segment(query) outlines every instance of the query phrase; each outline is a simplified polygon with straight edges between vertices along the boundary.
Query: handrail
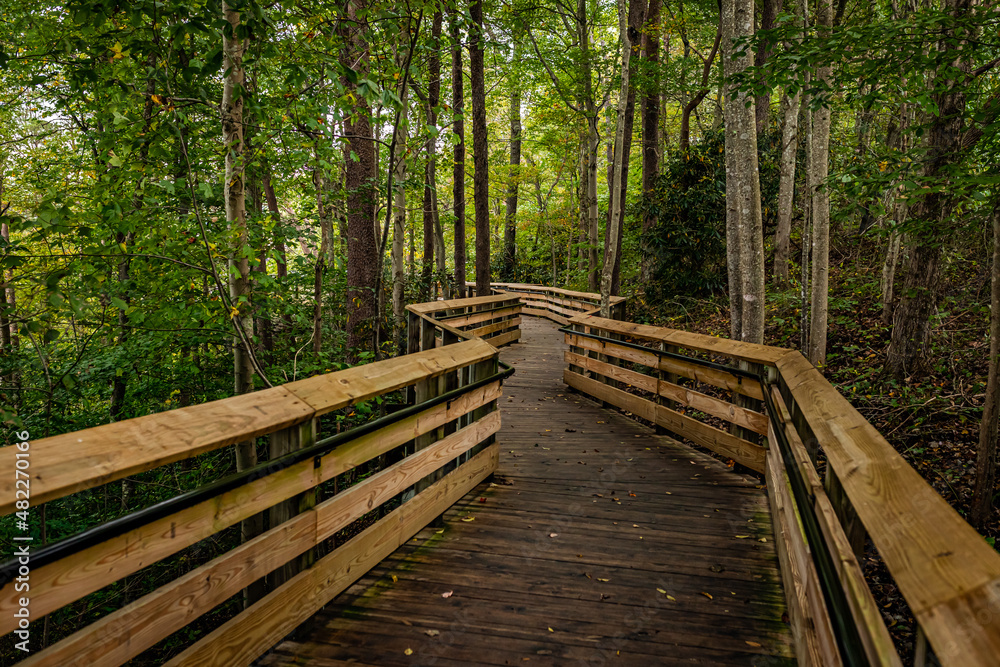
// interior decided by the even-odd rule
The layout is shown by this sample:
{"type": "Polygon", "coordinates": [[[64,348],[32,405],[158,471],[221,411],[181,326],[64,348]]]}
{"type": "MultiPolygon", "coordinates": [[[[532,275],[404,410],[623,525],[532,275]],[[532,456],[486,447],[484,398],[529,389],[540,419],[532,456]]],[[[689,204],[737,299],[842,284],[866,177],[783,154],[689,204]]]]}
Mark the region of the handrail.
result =
{"type": "MultiPolygon", "coordinates": [[[[495,345],[441,322],[436,325],[455,332],[447,349],[426,348],[404,356],[298,381],[268,390],[32,442],[30,468],[33,499],[47,501],[263,435],[271,435],[272,460],[31,552],[31,616],[37,619],[267,509],[271,517],[270,529],[31,656],[20,664],[111,665],[124,663],[266,576],[273,591],[175,658],[174,663],[248,664],[359,577],[495,470],[499,454],[493,438],[500,425],[496,407],[502,381],[514,371],[508,366],[501,370],[495,345]],[[321,414],[405,388],[411,400],[405,408],[329,438],[316,439],[321,414]],[[343,528],[395,498],[403,502],[325,557],[314,549],[343,528]],[[379,465],[381,471],[325,500],[318,496],[322,484],[392,452],[400,460],[379,465]],[[433,384],[442,391],[420,391],[433,384]]],[[[18,630],[17,610],[24,596],[11,581],[20,563],[11,561],[0,566],[0,633],[18,630]]],[[[13,480],[0,480],[1,507],[12,512],[13,480]]],[[[16,447],[0,448],[0,462],[10,459],[16,447]]]]}
{"type": "MultiPolygon", "coordinates": [[[[569,347],[564,378],[569,386],[634,414],[691,441],[765,474],[789,608],[800,664],[902,664],[865,580],[859,556],[867,531],[919,623],[919,635],[944,665],[991,665],[1000,653],[1000,556],[950,507],[821,374],[796,351],[597,317],[593,312],[569,317],[563,330],[569,347]],[[817,471],[814,460],[821,451],[827,461],[825,480],[817,471]],[[730,422],[730,432],[715,427],[702,415],[730,422]],[[697,390],[699,383],[710,386],[707,394],[697,390]],[[718,395],[722,390],[732,393],[728,401],[718,395]],[[733,365],[718,364],[720,357],[733,365]]],[[[918,658],[928,652],[918,645],[918,658]]]]}

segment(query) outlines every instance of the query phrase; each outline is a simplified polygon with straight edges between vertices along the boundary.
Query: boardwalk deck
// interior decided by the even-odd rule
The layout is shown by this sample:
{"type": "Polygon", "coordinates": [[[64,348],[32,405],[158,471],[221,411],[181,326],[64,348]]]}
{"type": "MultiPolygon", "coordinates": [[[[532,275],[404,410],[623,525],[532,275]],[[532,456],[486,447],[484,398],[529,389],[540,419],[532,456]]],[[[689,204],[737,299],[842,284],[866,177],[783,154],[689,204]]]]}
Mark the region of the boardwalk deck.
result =
{"type": "Polygon", "coordinates": [[[503,390],[500,470],[494,483],[482,485],[446,513],[440,525],[428,527],[259,662],[270,667],[356,665],[550,665],[793,664],[791,631],[782,619],[785,608],[765,491],[718,461],[568,391],[561,382],[564,344],[554,324],[524,317],[522,342],[503,351],[502,358],[518,369],[503,390]]]}

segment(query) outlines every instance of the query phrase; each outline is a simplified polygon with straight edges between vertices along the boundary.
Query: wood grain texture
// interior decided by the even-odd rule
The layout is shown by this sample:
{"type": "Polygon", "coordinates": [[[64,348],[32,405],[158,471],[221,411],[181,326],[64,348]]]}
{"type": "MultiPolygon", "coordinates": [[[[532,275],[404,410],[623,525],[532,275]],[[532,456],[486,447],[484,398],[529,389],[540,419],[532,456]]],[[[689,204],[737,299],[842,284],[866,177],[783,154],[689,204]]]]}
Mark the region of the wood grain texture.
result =
{"type": "Polygon", "coordinates": [[[790,628],[780,620],[784,609],[765,493],[753,479],[739,475],[708,455],[663,436],[564,387],[562,335],[547,321],[530,317],[524,323],[522,344],[502,350],[500,357],[518,370],[504,385],[502,429],[497,435],[502,457],[495,484],[481,484],[445,513],[443,524],[427,527],[311,620],[261,662],[268,666],[372,664],[383,665],[623,665],[638,667],[700,663],[716,665],[793,665],[790,628]]]}
{"type": "Polygon", "coordinates": [[[571,320],[571,324],[579,324],[607,331],[624,334],[631,337],[665,343],[679,347],[725,356],[734,359],[771,365],[787,353],[787,349],[732,340],[661,327],[631,323],[591,316],[578,316],[571,320]]]}
{"type": "Polygon", "coordinates": [[[369,528],[317,562],[312,568],[303,572],[165,664],[169,666],[246,665],[264,653],[292,630],[390,554],[435,517],[496,469],[497,451],[495,445],[478,454],[465,464],[438,481],[369,528]]]}
{"type": "Polygon", "coordinates": [[[63,666],[120,665],[217,606],[257,579],[270,573],[395,496],[403,490],[495,433],[500,427],[500,412],[493,413],[454,433],[227,553],[65,639],[21,664],[28,665],[57,664],[63,666]]]}
{"type": "MultiPolygon", "coordinates": [[[[350,440],[321,458],[318,463],[308,460],[274,472],[226,493],[79,552],[72,558],[62,560],[31,570],[32,612],[44,615],[118,580],[297,494],[312,488],[413,439],[494,401],[501,395],[500,382],[494,382],[467,393],[450,402],[432,407],[372,433],[350,440]]],[[[13,614],[22,595],[10,581],[0,592],[0,633],[10,632],[17,626],[13,614]]]]}
{"type": "Polygon", "coordinates": [[[765,450],[761,447],[667,407],[615,388],[590,378],[586,378],[567,369],[564,373],[564,381],[571,387],[603,401],[610,403],[667,429],[673,433],[759,472],[763,471],[765,450]]]}
{"type": "Polygon", "coordinates": [[[1000,578],[1000,555],[940,497],[864,418],[798,352],[789,352],[777,362],[780,378],[815,435],[855,509],[943,665],[993,665],[1000,651],[1000,608],[993,597],[1000,578]]]}

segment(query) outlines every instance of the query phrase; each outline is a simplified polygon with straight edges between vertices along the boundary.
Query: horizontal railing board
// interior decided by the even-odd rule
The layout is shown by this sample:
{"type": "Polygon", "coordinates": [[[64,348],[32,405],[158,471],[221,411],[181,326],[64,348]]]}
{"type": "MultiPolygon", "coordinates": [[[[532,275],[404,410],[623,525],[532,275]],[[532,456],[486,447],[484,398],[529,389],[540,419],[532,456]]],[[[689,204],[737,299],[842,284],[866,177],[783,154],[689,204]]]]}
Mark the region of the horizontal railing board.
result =
{"type": "Polygon", "coordinates": [[[789,352],[777,362],[780,380],[786,383],[797,407],[809,424],[858,515],[943,665],[993,665],[1000,650],[1000,556],[902,457],[799,352],[789,352]],[[993,609],[991,614],[979,614],[982,609],[993,609]]]}
{"type": "Polygon", "coordinates": [[[753,398],[762,399],[761,387],[757,381],[746,379],[718,369],[705,367],[694,361],[689,362],[671,357],[661,357],[656,349],[641,350],[628,346],[567,333],[566,340],[570,346],[577,347],[678,375],[722,389],[735,390],[753,398]]]}
{"type": "MultiPolygon", "coordinates": [[[[457,345],[355,367],[252,393],[33,441],[31,445],[30,479],[32,503],[38,504],[293,426],[330,411],[356,403],[494,356],[497,351],[487,343],[476,340],[457,345]]],[[[15,510],[14,475],[0,480],[0,516],[15,510]]],[[[18,449],[12,445],[0,448],[0,469],[14,470],[18,449]]]]}
{"type": "MultiPolygon", "coordinates": [[[[888,667],[902,667],[901,662],[878,606],[869,588],[860,565],[806,449],[790,420],[788,412],[777,387],[772,387],[771,392],[774,404],[780,414],[780,422],[771,422],[770,442],[776,442],[775,429],[781,428],[794,457],[794,462],[814,499],[813,509],[825,543],[831,552],[832,559],[861,640],[870,664],[888,667]]],[[[770,453],[767,460],[769,466],[773,463],[770,453]]]]}
{"type": "Polygon", "coordinates": [[[787,349],[726,339],[707,335],[648,325],[637,324],[593,316],[582,315],[571,319],[569,323],[593,327],[638,338],[713,354],[717,354],[735,359],[772,366],[787,353],[787,349]]]}
{"type": "Polygon", "coordinates": [[[440,440],[335,496],[147,595],[124,608],[107,616],[21,663],[25,666],[51,664],[65,666],[120,665],[209,611],[253,582],[326,539],[365,514],[498,431],[500,424],[499,412],[494,411],[476,422],[440,440]],[[117,632],[121,628],[128,628],[125,633],[117,632]]]}
{"type": "Polygon", "coordinates": [[[459,308],[468,308],[478,306],[501,303],[512,300],[510,296],[504,295],[488,295],[461,299],[457,299],[427,302],[407,305],[406,309],[412,311],[426,314],[459,308]]]}
{"type": "Polygon", "coordinates": [[[315,410],[317,416],[414,384],[419,381],[438,377],[456,368],[467,366],[493,357],[497,351],[490,345],[478,340],[470,340],[441,349],[424,351],[373,363],[290,383],[286,387],[315,410]]]}
{"type": "Polygon", "coordinates": [[[565,326],[569,322],[568,318],[557,315],[546,310],[534,309],[535,308],[524,307],[522,310],[522,315],[528,315],[546,318],[556,322],[565,326]]]}
{"type": "Polygon", "coordinates": [[[496,310],[483,312],[476,312],[474,311],[464,315],[445,318],[442,320],[451,326],[458,327],[462,327],[513,315],[519,314],[521,310],[522,306],[518,304],[513,306],[496,310]]]}
{"type": "Polygon", "coordinates": [[[673,383],[568,351],[563,355],[567,363],[582,367],[606,377],[625,383],[674,401],[680,404],[746,428],[761,435],[767,435],[767,416],[673,383]]]}
{"type": "Polygon", "coordinates": [[[257,603],[226,623],[168,662],[166,666],[247,665],[265,652],[324,605],[360,578],[495,470],[498,459],[498,449],[496,444],[490,446],[327,556],[316,562],[311,568],[300,573],[257,603]]]}
{"type": "Polygon", "coordinates": [[[663,406],[566,369],[564,373],[564,382],[571,387],[600,400],[605,401],[663,427],[684,438],[759,472],[764,471],[764,448],[663,406]]]}
{"type": "MultiPolygon", "coordinates": [[[[71,559],[63,559],[32,570],[33,614],[44,615],[173,554],[244,519],[328,480],[497,399],[501,395],[500,384],[496,382],[474,390],[447,403],[443,403],[345,443],[320,459],[318,465],[311,459],[258,479],[211,499],[81,551],[71,559]]],[[[17,591],[13,580],[0,590],[0,635],[16,629],[17,620],[13,615],[23,594],[17,591]]]]}

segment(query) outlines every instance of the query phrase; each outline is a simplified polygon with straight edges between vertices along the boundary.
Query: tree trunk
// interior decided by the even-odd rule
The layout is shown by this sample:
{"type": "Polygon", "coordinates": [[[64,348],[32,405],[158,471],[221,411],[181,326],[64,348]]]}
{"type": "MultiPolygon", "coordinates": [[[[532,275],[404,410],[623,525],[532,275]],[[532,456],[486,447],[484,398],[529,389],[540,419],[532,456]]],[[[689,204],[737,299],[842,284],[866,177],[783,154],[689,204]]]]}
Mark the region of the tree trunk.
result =
{"type": "MultiPolygon", "coordinates": [[[[913,224],[909,225],[910,249],[900,301],[896,308],[886,363],[886,372],[897,379],[924,368],[930,335],[930,315],[936,304],[939,268],[943,247],[953,231],[952,216],[956,202],[954,196],[947,189],[923,196],[910,210],[913,224]]],[[[964,85],[955,72],[969,71],[969,63],[960,59],[958,50],[970,36],[951,28],[944,31],[937,45],[938,51],[953,54],[952,61],[941,68],[931,89],[939,91],[932,96],[939,112],[926,125],[924,136],[926,151],[923,172],[924,181],[937,182],[946,178],[949,170],[963,158],[968,149],[963,145],[962,134],[965,105],[964,85]]],[[[970,11],[972,0],[945,0],[943,9],[959,19],[970,11]]]]}
{"type": "MultiPolygon", "coordinates": [[[[757,135],[762,134],[766,129],[768,123],[770,106],[770,92],[763,92],[755,98],[755,124],[757,135]]],[[[783,0],[763,0],[760,21],[760,30],[770,30],[774,28],[777,16],[781,11],[783,0]]],[[[773,46],[767,42],[762,42],[758,45],[754,63],[755,67],[762,68],[768,60],[773,50],[773,46]]],[[[759,84],[766,84],[762,74],[758,78],[759,84]]]]}
{"type": "Polygon", "coordinates": [[[321,231],[320,249],[318,249],[314,268],[313,299],[312,349],[314,357],[318,359],[322,351],[323,339],[322,317],[323,301],[323,283],[333,242],[332,235],[332,211],[333,207],[326,197],[328,189],[325,176],[322,168],[318,166],[313,169],[312,177],[316,196],[318,223],[321,231]]]}
{"type": "MultiPolygon", "coordinates": [[[[644,195],[649,198],[654,190],[659,168],[659,115],[658,86],[649,83],[641,101],[643,148],[642,174],[644,195]]],[[[658,35],[661,0],[650,0],[646,14],[642,40],[642,57],[648,64],[649,69],[655,69],[659,63],[659,44],[658,35]]],[[[643,252],[640,269],[640,283],[644,285],[651,279],[654,262],[645,241],[656,227],[657,217],[647,212],[643,219],[643,252]]]]}
{"type": "Polygon", "coordinates": [[[626,0],[617,0],[620,37],[622,44],[621,85],[618,101],[614,151],[613,180],[609,198],[610,217],[609,232],[604,264],[601,280],[601,316],[607,318],[611,316],[610,305],[614,268],[618,258],[618,247],[621,231],[623,197],[619,196],[624,182],[623,168],[625,164],[626,144],[627,109],[630,96],[634,100],[634,95],[630,94],[630,64],[632,48],[632,35],[635,31],[629,21],[630,15],[626,0]]]}
{"type": "MultiPolygon", "coordinates": [[[[828,318],[830,211],[829,204],[829,192],[825,182],[828,175],[831,116],[830,108],[824,104],[813,112],[813,126],[809,170],[809,190],[812,200],[812,244],[811,313],[808,360],[816,366],[825,365],[826,357],[828,318]]],[[[832,0],[819,0],[816,8],[815,23],[821,35],[829,35],[833,24],[833,9],[832,0]]],[[[818,68],[816,73],[823,85],[828,85],[832,75],[832,66],[826,65],[818,68]]]]}
{"type": "MultiPolygon", "coordinates": [[[[807,177],[806,187],[802,189],[803,227],[801,245],[800,277],[800,352],[808,354],[810,329],[810,302],[811,288],[810,284],[811,272],[812,226],[813,215],[812,210],[812,200],[807,177]]],[[[813,115],[807,104],[803,104],[805,132],[804,142],[806,161],[806,166],[811,164],[813,125],[813,115]]],[[[811,77],[807,74],[806,78],[807,84],[811,77]]]]}
{"type": "MultiPolygon", "coordinates": [[[[252,319],[249,300],[249,265],[244,183],[244,125],[243,120],[245,75],[242,60],[246,44],[237,34],[240,23],[240,13],[224,1],[222,9],[227,24],[223,37],[223,71],[228,72],[224,80],[223,97],[221,103],[223,143],[226,148],[224,196],[226,218],[234,243],[229,264],[229,286],[233,324],[244,333],[233,337],[234,370],[234,393],[238,395],[252,392],[254,372],[247,343],[252,333],[252,319]]],[[[237,472],[249,469],[257,464],[255,443],[251,440],[235,444],[235,451],[237,472]]],[[[241,541],[245,542],[263,532],[263,514],[258,514],[241,522],[241,541]]],[[[248,606],[264,595],[263,585],[258,581],[244,590],[244,607],[248,606]]]]}
{"type": "Polygon", "coordinates": [[[786,93],[782,100],[783,122],[780,166],[778,204],[778,222],[775,234],[775,242],[773,277],[773,283],[778,286],[786,286],[789,281],[789,252],[791,225],[793,211],[797,145],[798,147],[798,124],[800,92],[790,96],[786,93]]]}
{"type": "MultiPolygon", "coordinates": [[[[405,183],[406,177],[406,153],[407,131],[405,118],[401,118],[395,129],[396,163],[391,177],[393,181],[392,218],[393,222],[391,256],[393,327],[393,350],[398,354],[405,354],[407,322],[404,297],[405,277],[404,254],[405,247],[406,199],[405,183]]],[[[408,87],[403,85],[400,97],[404,114],[407,107],[407,99],[408,87]]]]}
{"type": "MultiPolygon", "coordinates": [[[[285,238],[281,223],[281,214],[271,180],[271,170],[270,165],[266,163],[262,176],[262,186],[268,210],[274,221],[275,229],[273,242],[276,259],[276,277],[280,280],[287,277],[287,264],[285,238]]],[[[290,313],[282,313],[282,320],[284,332],[291,337],[293,326],[290,313]]],[[[293,337],[290,342],[295,345],[293,337]]]]}
{"type": "Polygon", "coordinates": [[[998,457],[997,453],[1000,436],[1000,208],[995,208],[992,215],[993,245],[991,292],[991,314],[989,332],[990,344],[989,371],[976,460],[976,482],[970,512],[970,524],[981,530],[988,522],[993,512],[998,457]]]}
{"type": "Polygon", "coordinates": [[[592,56],[590,46],[590,29],[587,13],[586,0],[577,0],[577,15],[578,41],[581,50],[584,91],[584,105],[588,128],[587,153],[588,160],[587,173],[587,234],[589,246],[588,251],[588,290],[596,293],[599,289],[598,244],[599,221],[598,216],[597,181],[599,140],[598,129],[598,111],[594,95],[592,78],[593,74],[592,56]]]}
{"type": "Polygon", "coordinates": [[[466,297],[466,230],[465,173],[464,96],[463,61],[460,29],[457,9],[451,18],[452,54],[452,83],[454,126],[453,131],[457,139],[453,151],[454,162],[453,181],[453,201],[455,220],[454,241],[455,280],[458,299],[466,297]]]}
{"type": "MultiPolygon", "coordinates": [[[[344,121],[345,135],[350,137],[344,147],[344,157],[346,173],[345,183],[347,194],[347,288],[346,292],[348,363],[357,363],[360,351],[367,348],[374,353],[374,335],[376,331],[377,303],[376,295],[378,256],[378,242],[375,236],[375,159],[368,101],[357,95],[356,87],[344,78],[344,86],[358,98],[352,115],[344,121]]],[[[345,48],[343,55],[345,65],[353,66],[363,75],[367,73],[369,54],[366,38],[367,24],[367,8],[363,0],[346,0],[346,20],[343,27],[345,48]]]]}
{"type": "Polygon", "coordinates": [[[490,277],[490,236],[487,129],[486,119],[483,41],[483,11],[482,0],[473,0],[469,10],[473,23],[470,38],[470,72],[473,113],[474,199],[476,234],[476,296],[485,296],[491,294],[490,277]]]}
{"type": "Polygon", "coordinates": [[[516,282],[516,240],[518,197],[521,157],[521,92],[518,74],[521,60],[520,36],[516,30],[513,39],[513,56],[511,65],[513,74],[510,78],[509,117],[510,127],[510,167],[509,182],[507,191],[503,255],[501,279],[506,282],[516,282]]]}

